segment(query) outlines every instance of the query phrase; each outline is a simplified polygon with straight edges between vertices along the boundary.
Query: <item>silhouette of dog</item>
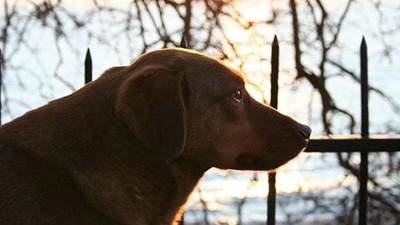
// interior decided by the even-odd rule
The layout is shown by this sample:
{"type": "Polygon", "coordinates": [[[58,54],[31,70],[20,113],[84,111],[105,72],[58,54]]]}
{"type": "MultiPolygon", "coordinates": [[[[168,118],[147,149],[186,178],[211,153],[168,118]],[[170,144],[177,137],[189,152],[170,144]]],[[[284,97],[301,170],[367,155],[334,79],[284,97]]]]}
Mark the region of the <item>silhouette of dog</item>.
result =
{"type": "Polygon", "coordinates": [[[304,150],[311,132],[309,128],[252,99],[246,91],[241,75],[215,59],[190,50],[176,49],[165,49],[143,54],[129,66],[111,68],[96,80],[70,95],[54,101],[30,112],[0,127],[0,223],[5,225],[80,224],[90,225],[123,224],[151,225],[158,224],[173,224],[181,208],[205,171],[212,167],[242,170],[270,170],[280,166],[304,150]]]}

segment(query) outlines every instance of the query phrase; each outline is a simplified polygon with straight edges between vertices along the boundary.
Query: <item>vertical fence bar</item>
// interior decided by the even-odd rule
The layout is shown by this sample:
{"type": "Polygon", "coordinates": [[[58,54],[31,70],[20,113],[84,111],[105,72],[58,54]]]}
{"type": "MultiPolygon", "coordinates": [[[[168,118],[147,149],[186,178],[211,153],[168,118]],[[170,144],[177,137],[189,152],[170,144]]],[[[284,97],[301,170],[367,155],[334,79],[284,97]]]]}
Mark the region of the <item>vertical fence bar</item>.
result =
{"type": "MultiPolygon", "coordinates": [[[[368,98],[369,87],[368,82],[368,60],[367,47],[366,42],[363,36],[360,48],[360,62],[361,84],[361,134],[362,138],[369,138],[369,121],[368,98]]],[[[359,175],[360,179],[359,196],[359,225],[367,225],[367,211],[368,193],[367,189],[368,177],[368,152],[363,151],[359,153],[361,154],[360,171],[359,175]]]]}
{"type": "MultiPolygon", "coordinates": [[[[179,47],[188,49],[189,47],[188,41],[187,40],[185,36],[185,34],[183,34],[182,37],[180,44],[180,46],[179,47]]],[[[184,225],[184,213],[182,213],[181,220],[180,218],[179,225],[184,225]]]]}
{"type": "Polygon", "coordinates": [[[91,55],[90,50],[88,47],[87,50],[85,58],[84,74],[85,80],[85,84],[92,81],[92,69],[93,71],[92,59],[91,55]]]}
{"type": "MultiPolygon", "coordinates": [[[[270,106],[277,109],[278,103],[278,84],[279,62],[279,47],[278,40],[275,34],[272,44],[271,57],[271,93],[270,106]]],[[[269,188],[267,204],[267,225],[275,225],[276,203],[276,172],[268,173],[268,182],[269,188]]]]}
{"type": "Polygon", "coordinates": [[[3,63],[3,56],[1,48],[0,51],[0,126],[2,123],[2,89],[3,81],[2,83],[3,77],[2,73],[3,63]]]}

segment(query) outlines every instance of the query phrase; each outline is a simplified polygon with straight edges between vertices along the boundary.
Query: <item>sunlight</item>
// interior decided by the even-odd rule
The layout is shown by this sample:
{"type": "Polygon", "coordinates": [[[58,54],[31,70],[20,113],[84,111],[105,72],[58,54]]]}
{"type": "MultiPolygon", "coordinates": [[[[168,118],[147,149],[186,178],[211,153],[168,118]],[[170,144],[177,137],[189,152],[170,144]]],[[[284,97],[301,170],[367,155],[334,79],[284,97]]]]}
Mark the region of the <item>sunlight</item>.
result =
{"type": "Polygon", "coordinates": [[[264,95],[263,97],[262,90],[259,89],[261,88],[256,85],[246,83],[246,86],[245,84],[246,89],[251,96],[256,100],[257,100],[257,101],[262,103],[263,101],[264,95]]]}
{"type": "MultiPolygon", "coordinates": [[[[236,199],[251,198],[265,198],[268,194],[268,176],[267,172],[256,172],[257,181],[251,181],[255,173],[249,172],[241,172],[212,169],[206,173],[205,177],[221,177],[218,179],[203,179],[199,185],[190,197],[190,203],[199,202],[203,199],[207,204],[208,210],[219,211],[223,208],[223,204],[229,204],[236,199]],[[200,195],[198,187],[201,191],[200,195]]],[[[316,190],[327,190],[340,184],[344,181],[347,185],[355,181],[353,177],[345,177],[342,171],[328,169],[330,164],[337,163],[333,160],[323,162],[310,159],[310,154],[302,154],[277,170],[276,186],[278,194],[287,194],[300,192],[310,192],[316,190]]],[[[321,157],[321,153],[314,153],[312,157],[317,158],[321,157]]],[[[335,192],[330,192],[331,196],[335,192]]]]}

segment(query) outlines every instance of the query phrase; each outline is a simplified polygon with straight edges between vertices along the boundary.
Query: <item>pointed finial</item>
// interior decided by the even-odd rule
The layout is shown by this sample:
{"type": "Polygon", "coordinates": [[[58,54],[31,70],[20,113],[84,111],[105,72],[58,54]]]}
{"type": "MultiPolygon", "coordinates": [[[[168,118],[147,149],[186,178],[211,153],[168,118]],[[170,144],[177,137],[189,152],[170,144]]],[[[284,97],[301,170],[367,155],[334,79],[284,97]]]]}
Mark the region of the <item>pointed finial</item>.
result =
{"type": "Polygon", "coordinates": [[[363,35],[361,43],[360,48],[361,59],[363,60],[367,60],[367,44],[364,36],[363,35]]]}
{"type": "Polygon", "coordinates": [[[366,47],[366,40],[364,35],[362,38],[361,45],[361,47],[366,47]]]}
{"type": "Polygon", "coordinates": [[[87,50],[85,58],[85,84],[91,81],[92,81],[92,60],[90,50],[88,47],[87,50]]]}
{"type": "Polygon", "coordinates": [[[183,48],[189,48],[189,45],[185,36],[186,35],[183,35],[180,43],[180,47],[183,48]]]}
{"type": "Polygon", "coordinates": [[[274,35],[274,39],[273,40],[272,45],[277,46],[278,44],[278,42],[277,35],[274,35]]]}
{"type": "Polygon", "coordinates": [[[85,59],[85,63],[87,61],[91,61],[91,55],[90,50],[88,47],[86,52],[85,59]]]}

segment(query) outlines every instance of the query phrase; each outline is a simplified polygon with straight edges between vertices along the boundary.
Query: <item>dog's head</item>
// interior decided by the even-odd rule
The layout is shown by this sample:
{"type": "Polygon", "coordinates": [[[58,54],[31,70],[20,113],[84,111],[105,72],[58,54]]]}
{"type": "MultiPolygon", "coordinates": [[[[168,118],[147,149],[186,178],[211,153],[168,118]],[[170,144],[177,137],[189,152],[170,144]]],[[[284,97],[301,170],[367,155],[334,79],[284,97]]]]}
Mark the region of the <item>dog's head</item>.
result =
{"type": "Polygon", "coordinates": [[[227,169],[256,170],[268,170],[276,168],[291,159],[304,150],[311,132],[310,128],[301,124],[269,107],[261,104],[254,100],[247,92],[240,74],[224,65],[217,60],[190,50],[176,49],[166,49],[151,52],[139,57],[132,65],[125,69],[128,77],[123,83],[119,91],[116,109],[117,114],[141,142],[157,155],[165,159],[183,159],[208,167],[215,167],[227,169]]]}

